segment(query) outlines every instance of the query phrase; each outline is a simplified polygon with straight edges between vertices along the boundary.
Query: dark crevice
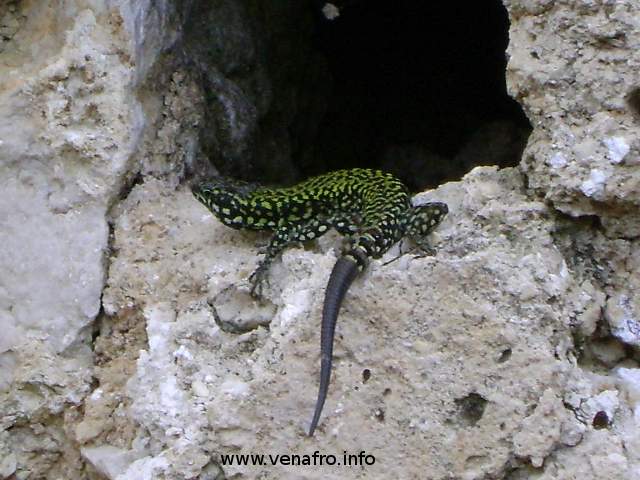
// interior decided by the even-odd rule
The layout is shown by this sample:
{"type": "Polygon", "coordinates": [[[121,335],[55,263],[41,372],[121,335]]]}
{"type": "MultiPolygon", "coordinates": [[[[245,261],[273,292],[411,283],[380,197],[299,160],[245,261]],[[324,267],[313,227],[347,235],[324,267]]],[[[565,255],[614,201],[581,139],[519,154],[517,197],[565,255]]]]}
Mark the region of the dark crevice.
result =
{"type": "MultiPolygon", "coordinates": [[[[506,10],[499,0],[487,0],[461,5],[449,2],[367,0],[347,2],[339,17],[331,21],[317,15],[315,46],[326,58],[332,81],[326,108],[313,149],[312,163],[301,163],[303,174],[314,174],[340,168],[361,166],[381,168],[394,172],[415,190],[458,178],[476,165],[514,166],[518,163],[531,128],[519,105],[507,95],[505,77],[509,22],[506,10]]],[[[346,2],[333,2],[339,7],[346,2]]]]}
{"type": "Polygon", "coordinates": [[[627,102],[634,114],[640,118],[640,87],[639,87],[632,90],[627,97],[627,102]]]}
{"type": "Polygon", "coordinates": [[[195,0],[185,17],[184,44],[180,47],[190,62],[186,68],[199,70],[208,107],[200,141],[203,152],[222,174],[273,184],[285,184],[331,170],[354,167],[380,168],[397,174],[414,192],[459,178],[477,165],[516,166],[532,129],[519,104],[507,94],[505,77],[509,22],[507,12],[500,0],[485,0],[462,5],[450,2],[362,0],[333,1],[341,14],[331,21],[322,14],[323,1],[258,3],[238,1],[233,8],[215,3],[195,0]],[[228,118],[247,128],[245,136],[234,136],[238,131],[228,118]],[[230,105],[236,110],[234,116],[225,116],[230,105]],[[257,72],[264,72],[269,80],[265,81],[257,72]]]}
{"type": "Polygon", "coordinates": [[[462,398],[456,399],[454,401],[458,409],[460,423],[464,426],[475,426],[484,414],[488,401],[482,396],[476,392],[472,392],[462,398]]]}
{"type": "Polygon", "coordinates": [[[592,426],[596,429],[601,429],[608,428],[610,424],[610,420],[605,410],[597,412],[592,421],[592,426]]]}
{"type": "MultiPolygon", "coordinates": [[[[143,174],[139,171],[138,171],[124,179],[121,185],[117,196],[112,199],[111,205],[109,211],[113,210],[113,207],[121,203],[127,199],[133,189],[138,185],[144,183],[144,178],[143,174]]],[[[108,215],[108,217],[112,217],[112,215],[108,215]]],[[[112,230],[110,227],[110,234],[112,230]]]]}
{"type": "Polygon", "coordinates": [[[506,348],[508,349],[503,350],[500,355],[498,359],[498,363],[502,363],[506,362],[510,359],[512,354],[512,349],[510,348],[506,348]]]}

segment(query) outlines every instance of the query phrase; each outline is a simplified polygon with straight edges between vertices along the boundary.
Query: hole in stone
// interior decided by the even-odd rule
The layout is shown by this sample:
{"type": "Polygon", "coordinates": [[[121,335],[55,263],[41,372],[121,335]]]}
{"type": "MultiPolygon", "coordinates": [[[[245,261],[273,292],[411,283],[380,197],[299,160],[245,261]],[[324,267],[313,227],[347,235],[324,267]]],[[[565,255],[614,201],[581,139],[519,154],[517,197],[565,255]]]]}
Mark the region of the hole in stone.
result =
{"type": "Polygon", "coordinates": [[[473,392],[462,398],[453,400],[459,409],[459,416],[463,425],[468,426],[474,426],[482,417],[486,408],[487,400],[477,393],[473,392]]]}
{"type": "Polygon", "coordinates": [[[639,87],[632,90],[627,97],[627,102],[630,107],[635,114],[640,116],[640,87],[639,87]]]}
{"type": "Polygon", "coordinates": [[[365,383],[369,380],[371,376],[371,372],[370,369],[364,369],[362,372],[362,382],[365,383]]]}
{"type": "Polygon", "coordinates": [[[503,363],[509,360],[512,354],[512,350],[510,348],[506,348],[508,349],[503,350],[500,355],[498,359],[498,363],[503,363]]]}
{"type": "Polygon", "coordinates": [[[303,168],[304,173],[317,173],[321,164],[324,170],[358,166],[379,167],[397,174],[413,189],[418,190],[460,177],[475,165],[513,166],[518,163],[531,128],[519,105],[507,95],[505,83],[505,52],[508,42],[508,15],[500,0],[470,2],[462,8],[454,2],[427,2],[419,0],[368,0],[351,2],[334,21],[318,19],[317,45],[326,57],[332,79],[332,86],[314,147],[315,162],[303,168]]]}
{"type": "Polygon", "coordinates": [[[592,423],[593,427],[596,429],[603,429],[608,427],[609,425],[609,419],[607,413],[604,411],[598,411],[594,417],[592,423]]]}
{"type": "Polygon", "coordinates": [[[501,0],[470,2],[462,8],[454,2],[427,2],[423,0],[335,0],[340,16],[330,21],[320,11],[326,2],[263,2],[258,9],[247,2],[213,2],[195,0],[185,14],[183,50],[188,68],[194,71],[205,90],[206,116],[200,137],[201,149],[221,173],[264,183],[288,183],[327,171],[353,167],[382,168],[399,176],[414,191],[459,178],[476,165],[517,166],[531,129],[519,104],[507,95],[505,76],[509,21],[501,0]]]}

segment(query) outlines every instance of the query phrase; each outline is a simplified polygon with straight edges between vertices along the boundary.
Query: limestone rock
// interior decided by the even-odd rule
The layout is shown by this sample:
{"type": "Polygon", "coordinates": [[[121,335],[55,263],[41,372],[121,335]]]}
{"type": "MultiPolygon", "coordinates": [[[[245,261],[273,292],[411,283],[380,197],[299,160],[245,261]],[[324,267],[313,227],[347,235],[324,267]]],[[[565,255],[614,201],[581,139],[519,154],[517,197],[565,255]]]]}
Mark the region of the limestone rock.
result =
{"type": "Polygon", "coordinates": [[[624,0],[605,5],[594,2],[574,3],[564,2],[505,0],[512,22],[509,48],[508,83],[511,94],[521,102],[534,128],[523,157],[523,168],[529,178],[530,186],[562,211],[573,216],[598,215],[611,235],[636,236],[640,233],[640,135],[637,124],[640,113],[637,100],[638,86],[634,71],[640,64],[640,7],[635,0],[624,0]]]}
{"type": "MultiPolygon", "coordinates": [[[[185,191],[172,192],[155,180],[133,188],[115,227],[115,256],[103,304],[115,318],[125,309],[143,309],[149,342],[137,362],[137,372],[127,385],[133,401],[131,415],[162,447],[155,458],[178,459],[188,444],[191,452],[271,452],[275,444],[282,451],[333,450],[366,451],[386,460],[375,465],[376,475],[416,475],[428,468],[437,479],[450,475],[498,475],[507,471],[514,455],[529,458],[539,468],[560,442],[579,444],[582,431],[569,421],[573,416],[556,397],[575,374],[567,314],[579,305],[582,292],[552,240],[548,208],[522,195],[517,171],[477,168],[460,183],[447,184],[425,198],[446,199],[452,212],[436,234],[437,257],[417,259],[406,256],[386,266],[378,261],[353,285],[340,317],[333,382],[319,431],[313,439],[304,437],[316,395],[317,363],[305,360],[318,357],[318,333],[322,291],[335,258],[336,237],[324,237],[316,251],[289,249],[273,267],[264,301],[276,311],[267,331],[258,324],[246,332],[226,332],[215,320],[219,292],[227,292],[227,298],[248,299],[246,278],[255,266],[255,235],[226,229],[185,191]],[[210,397],[198,393],[204,385],[210,397]]],[[[225,467],[226,474],[284,476],[287,468],[236,466],[225,467]]],[[[328,467],[319,470],[330,479],[335,473],[328,467]]],[[[164,475],[178,474],[168,465],[164,475]]]]}
{"type": "MultiPolygon", "coordinates": [[[[534,126],[520,169],[479,168],[418,198],[446,201],[452,212],[433,236],[438,255],[418,259],[394,249],[353,283],[340,315],[331,388],[315,438],[305,436],[316,396],[321,302],[327,278],[339,251],[340,239],[331,233],[314,244],[288,249],[273,266],[261,301],[250,298],[247,278],[257,265],[256,246],[268,237],[224,228],[189,194],[185,175],[211,173],[203,152],[220,168],[248,173],[254,160],[265,178],[291,170],[291,156],[312,138],[323,107],[321,63],[303,45],[310,41],[308,2],[92,0],[24,2],[0,1],[0,476],[12,478],[216,479],[223,478],[425,478],[498,479],[581,480],[640,478],[640,414],[637,293],[640,289],[640,156],[638,67],[640,62],[640,7],[635,0],[608,2],[504,0],[511,19],[508,85],[534,126]],[[314,466],[268,465],[223,465],[223,454],[299,454],[311,459],[315,450],[343,462],[343,453],[374,459],[374,464],[356,467],[314,466]],[[266,62],[265,45],[278,45],[276,61],[266,62]],[[289,131],[293,125],[301,132],[298,146],[289,131]]],[[[489,126],[460,153],[471,166],[474,155],[501,158],[522,135],[505,135],[504,144],[481,145],[495,126],[489,126]]],[[[410,167],[413,156],[430,152],[391,151],[410,167]]]]}

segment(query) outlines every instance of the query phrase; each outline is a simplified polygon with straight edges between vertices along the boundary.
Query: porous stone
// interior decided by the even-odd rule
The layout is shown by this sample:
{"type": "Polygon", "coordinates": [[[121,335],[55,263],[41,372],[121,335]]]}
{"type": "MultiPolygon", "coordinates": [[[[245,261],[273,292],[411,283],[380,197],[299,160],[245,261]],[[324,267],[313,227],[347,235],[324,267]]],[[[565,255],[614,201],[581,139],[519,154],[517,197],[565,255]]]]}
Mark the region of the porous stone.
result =
{"type": "MultiPolygon", "coordinates": [[[[250,300],[246,278],[257,265],[253,244],[259,236],[225,228],[184,190],[172,191],[153,179],[135,187],[122,207],[115,229],[115,250],[103,305],[116,319],[120,311],[141,308],[145,313],[149,343],[138,359],[136,375],[128,382],[128,394],[133,400],[131,415],[158,448],[154,458],[170,459],[163,475],[178,475],[174,462],[188,446],[190,452],[245,452],[366,451],[382,459],[367,471],[380,476],[414,476],[428,469],[438,479],[452,474],[473,478],[504,475],[515,457],[541,468],[560,446],[580,445],[585,432],[593,429],[590,418],[582,427],[561,400],[570,384],[577,393],[577,406],[591,397],[589,379],[573,364],[570,315],[584,306],[584,283],[576,281],[551,236],[553,228],[546,205],[525,198],[516,169],[477,168],[460,183],[450,183],[416,200],[446,199],[452,211],[435,235],[438,256],[414,260],[408,255],[384,267],[395,251],[373,265],[351,288],[338,324],[333,381],[318,433],[311,440],[305,436],[316,395],[317,364],[306,359],[318,357],[318,330],[323,288],[335,258],[336,237],[324,237],[315,251],[291,248],[273,265],[263,301],[276,311],[267,331],[258,323],[246,331],[228,332],[216,323],[216,301],[224,290],[226,303],[231,298],[250,300]],[[199,394],[205,384],[209,397],[199,394]]],[[[287,467],[223,466],[226,475],[287,477],[287,467]]],[[[318,469],[328,478],[345,477],[327,465],[318,469]]],[[[619,471],[630,468],[627,463],[612,462],[619,471]]]]}
{"type": "Polygon", "coordinates": [[[102,307],[100,302],[106,274],[104,261],[108,243],[107,210],[123,187],[142,122],[132,86],[134,68],[128,56],[128,45],[118,25],[118,11],[102,2],[64,2],[44,2],[0,2],[2,41],[0,51],[0,203],[0,327],[3,336],[0,342],[0,430],[10,429],[10,435],[0,435],[0,458],[15,460],[16,479],[50,476],[75,477],[80,458],[65,430],[64,422],[75,418],[71,411],[79,406],[90,389],[92,364],[91,339],[92,324],[102,307]]]}
{"type": "Polygon", "coordinates": [[[640,5],[634,0],[624,0],[606,3],[589,2],[505,0],[511,20],[507,81],[511,94],[520,101],[534,128],[523,156],[522,166],[528,177],[530,187],[563,212],[573,216],[598,215],[607,231],[612,236],[637,237],[640,233],[640,134],[638,128],[639,113],[636,101],[638,86],[635,70],[640,67],[640,5]]]}
{"type": "MultiPolygon", "coordinates": [[[[640,9],[636,1],[592,2],[505,0],[511,21],[507,84],[534,126],[520,169],[481,168],[420,198],[447,201],[452,212],[433,237],[437,256],[413,259],[395,248],[354,282],[340,315],[331,388],[318,431],[312,439],[305,435],[315,401],[319,363],[318,338],[323,291],[341,242],[333,233],[307,248],[291,248],[272,266],[262,300],[251,299],[247,278],[257,265],[256,247],[266,236],[226,229],[190,196],[184,175],[214,171],[201,157],[205,150],[218,168],[247,173],[255,159],[263,179],[292,175],[291,158],[312,136],[322,108],[322,65],[303,45],[311,40],[306,2],[267,4],[253,1],[173,2],[79,0],[65,3],[0,1],[0,270],[0,476],[18,478],[313,478],[423,478],[426,470],[433,479],[632,479],[640,477],[637,329],[640,259],[639,88],[637,84],[640,9]],[[307,454],[368,453],[376,463],[362,467],[222,465],[222,454],[307,454]],[[296,123],[307,134],[297,146],[289,130],[296,123]],[[267,63],[265,45],[285,46],[267,63]],[[192,64],[181,63],[181,51],[187,51],[192,64]]],[[[459,154],[470,160],[498,125],[488,126],[459,154]]],[[[410,165],[413,151],[388,152],[410,165]]],[[[481,156],[504,156],[493,142],[481,156]]]]}

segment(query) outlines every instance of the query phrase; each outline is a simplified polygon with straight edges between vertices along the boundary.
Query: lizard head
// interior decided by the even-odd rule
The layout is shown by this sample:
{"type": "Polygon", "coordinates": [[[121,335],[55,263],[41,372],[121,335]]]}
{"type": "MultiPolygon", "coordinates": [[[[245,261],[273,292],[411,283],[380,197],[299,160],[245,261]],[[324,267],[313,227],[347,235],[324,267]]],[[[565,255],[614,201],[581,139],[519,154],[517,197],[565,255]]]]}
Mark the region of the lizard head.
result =
{"type": "Polygon", "coordinates": [[[409,217],[407,225],[407,236],[415,240],[421,240],[434,230],[441,222],[448,212],[448,207],[445,203],[437,202],[433,202],[418,206],[412,208],[409,217]]]}
{"type": "Polygon", "coordinates": [[[258,186],[246,182],[220,177],[215,177],[210,180],[197,185],[192,186],[192,194],[224,223],[229,226],[240,228],[238,218],[243,216],[245,201],[248,194],[255,190],[258,186]]]}

